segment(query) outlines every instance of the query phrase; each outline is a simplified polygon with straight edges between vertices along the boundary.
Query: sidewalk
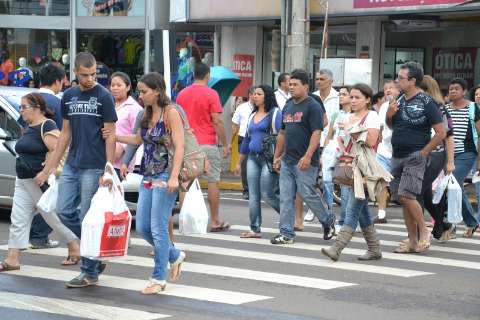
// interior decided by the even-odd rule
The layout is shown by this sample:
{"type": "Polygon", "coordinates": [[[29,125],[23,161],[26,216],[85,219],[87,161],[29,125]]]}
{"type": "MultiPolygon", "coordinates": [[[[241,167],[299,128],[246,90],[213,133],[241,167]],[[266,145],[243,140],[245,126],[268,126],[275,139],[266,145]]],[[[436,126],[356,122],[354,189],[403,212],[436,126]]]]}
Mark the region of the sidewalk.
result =
{"type": "MultiPolygon", "coordinates": [[[[243,191],[242,183],[241,182],[241,178],[236,176],[232,173],[232,172],[228,171],[226,172],[222,172],[221,177],[220,183],[219,184],[220,190],[228,190],[243,191]]],[[[207,181],[201,180],[200,183],[202,188],[207,188],[207,181]]]]}

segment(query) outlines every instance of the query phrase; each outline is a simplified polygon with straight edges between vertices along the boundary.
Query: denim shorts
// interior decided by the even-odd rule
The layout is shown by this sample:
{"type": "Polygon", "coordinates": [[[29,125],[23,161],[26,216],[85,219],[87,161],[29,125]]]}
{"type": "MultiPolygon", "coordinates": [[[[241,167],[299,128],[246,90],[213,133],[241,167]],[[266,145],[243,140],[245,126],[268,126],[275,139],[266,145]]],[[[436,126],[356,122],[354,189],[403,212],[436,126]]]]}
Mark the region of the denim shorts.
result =
{"type": "Polygon", "coordinates": [[[428,158],[421,155],[419,150],[403,158],[397,158],[393,157],[391,163],[391,173],[394,178],[390,183],[390,189],[393,199],[397,200],[401,197],[412,199],[416,199],[421,194],[424,175],[428,158]]]}

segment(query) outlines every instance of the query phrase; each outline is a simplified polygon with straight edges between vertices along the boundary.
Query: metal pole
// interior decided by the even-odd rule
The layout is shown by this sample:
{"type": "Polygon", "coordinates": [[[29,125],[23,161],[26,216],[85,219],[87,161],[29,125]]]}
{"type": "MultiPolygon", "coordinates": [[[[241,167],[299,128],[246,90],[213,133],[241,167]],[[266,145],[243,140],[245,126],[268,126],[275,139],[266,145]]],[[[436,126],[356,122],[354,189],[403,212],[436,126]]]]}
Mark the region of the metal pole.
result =
{"type": "Polygon", "coordinates": [[[145,27],[144,32],[145,36],[144,43],[144,74],[150,72],[150,40],[150,13],[152,6],[151,0],[146,0],[145,3],[145,27]]]}
{"type": "Polygon", "coordinates": [[[279,65],[280,72],[285,72],[285,64],[286,45],[287,27],[286,29],[287,20],[286,22],[287,17],[286,13],[287,9],[286,6],[287,8],[286,0],[281,0],[281,26],[280,35],[281,41],[280,46],[281,44],[280,57],[280,67],[279,65]]]}
{"type": "Polygon", "coordinates": [[[290,71],[294,69],[299,68],[306,70],[309,47],[308,39],[309,27],[309,1],[305,0],[292,0],[291,30],[291,34],[289,36],[287,51],[286,71],[290,71]]]}
{"type": "Polygon", "coordinates": [[[170,42],[169,30],[163,30],[163,37],[162,35],[163,43],[163,52],[164,74],[164,80],[165,78],[167,96],[171,98],[171,81],[170,60],[170,51],[169,40],[170,42]]]}
{"type": "Polygon", "coordinates": [[[77,51],[77,45],[76,18],[76,1],[70,1],[70,48],[69,52],[70,66],[69,64],[70,81],[71,81],[75,78],[74,71],[75,55],[76,57],[77,51]]]}

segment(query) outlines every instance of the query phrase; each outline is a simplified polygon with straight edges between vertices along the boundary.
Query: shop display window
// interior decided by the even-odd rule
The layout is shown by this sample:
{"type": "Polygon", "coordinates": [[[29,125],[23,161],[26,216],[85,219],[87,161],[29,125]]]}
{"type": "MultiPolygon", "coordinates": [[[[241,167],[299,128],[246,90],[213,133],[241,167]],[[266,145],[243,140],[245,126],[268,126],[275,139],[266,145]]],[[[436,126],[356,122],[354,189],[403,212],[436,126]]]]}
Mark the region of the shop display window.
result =
{"type": "Polygon", "coordinates": [[[176,58],[176,66],[172,71],[172,98],[174,99],[180,90],[193,83],[193,70],[195,62],[201,61],[210,66],[213,66],[214,38],[214,32],[189,32],[187,33],[177,33],[175,38],[176,58]]]}
{"type": "Polygon", "coordinates": [[[0,29],[0,85],[24,86],[33,85],[30,80],[34,80],[33,84],[38,85],[38,71],[46,63],[54,62],[65,67],[68,71],[69,55],[69,31],[65,30],[48,30],[26,29],[0,29]]]}
{"type": "Polygon", "coordinates": [[[144,69],[145,46],[144,45],[144,31],[131,31],[117,30],[114,32],[103,30],[78,30],[78,52],[87,51],[92,53],[95,57],[97,61],[97,81],[104,86],[108,86],[111,74],[116,71],[122,71],[128,74],[135,88],[137,80],[143,75],[144,69]]]}
{"type": "Polygon", "coordinates": [[[145,0],[77,0],[77,16],[93,16],[97,17],[114,16],[145,16],[145,0]]]}
{"type": "Polygon", "coordinates": [[[0,14],[17,15],[26,15],[49,16],[69,16],[70,2],[69,0],[0,0],[0,14]]]}
{"type": "Polygon", "coordinates": [[[385,48],[384,69],[384,80],[394,80],[399,71],[401,66],[407,62],[412,61],[417,62],[424,65],[424,49],[420,48],[385,48]]]}

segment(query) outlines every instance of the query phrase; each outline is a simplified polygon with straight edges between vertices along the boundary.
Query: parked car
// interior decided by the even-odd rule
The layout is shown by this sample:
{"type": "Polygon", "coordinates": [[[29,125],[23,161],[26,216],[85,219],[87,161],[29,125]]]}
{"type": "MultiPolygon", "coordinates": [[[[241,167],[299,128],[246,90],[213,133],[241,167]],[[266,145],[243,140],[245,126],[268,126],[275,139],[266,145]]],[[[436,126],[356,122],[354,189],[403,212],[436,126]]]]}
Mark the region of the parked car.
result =
{"type": "MultiPolygon", "coordinates": [[[[8,150],[5,145],[6,144],[12,148],[14,148],[15,143],[20,137],[22,133],[22,129],[20,111],[20,105],[21,97],[31,92],[39,91],[37,89],[0,86],[0,127],[4,132],[8,141],[2,141],[5,143],[0,143],[0,207],[9,208],[12,206],[12,202],[16,175],[15,170],[15,157],[8,150]]],[[[126,178],[122,183],[124,187],[126,203],[131,211],[135,213],[137,205],[139,186],[142,180],[142,176],[134,173],[129,173],[126,178]]]]}

